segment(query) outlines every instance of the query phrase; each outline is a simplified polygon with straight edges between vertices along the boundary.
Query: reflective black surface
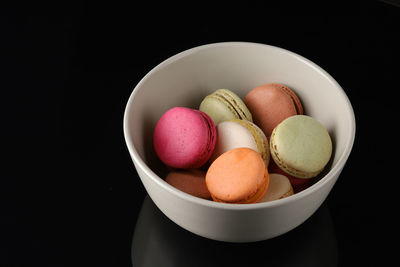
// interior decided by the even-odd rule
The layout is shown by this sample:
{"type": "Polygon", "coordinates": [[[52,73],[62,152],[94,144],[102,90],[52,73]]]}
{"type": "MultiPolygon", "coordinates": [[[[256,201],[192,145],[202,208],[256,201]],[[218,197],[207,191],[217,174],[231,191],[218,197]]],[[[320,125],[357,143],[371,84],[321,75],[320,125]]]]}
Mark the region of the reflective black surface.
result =
{"type": "Polygon", "coordinates": [[[210,254],[220,266],[224,260],[238,266],[247,266],[257,262],[257,266],[316,266],[383,266],[397,261],[398,164],[399,140],[397,127],[399,115],[400,7],[386,3],[396,1],[323,1],[317,6],[301,1],[295,6],[286,1],[243,1],[220,6],[202,1],[173,6],[171,1],[121,4],[99,1],[94,4],[72,3],[59,7],[48,5],[46,9],[35,10],[28,6],[0,9],[0,266],[12,267],[27,266],[54,267],[75,266],[153,266],[158,263],[183,265],[192,259],[191,265],[210,264],[210,254]],[[204,44],[224,41],[247,41],[273,45],[298,53],[319,65],[336,79],[351,101],[356,117],[356,136],[353,149],[340,177],[321,209],[306,223],[286,235],[268,241],[251,244],[233,244],[216,242],[195,236],[175,226],[152,205],[133,165],[125,144],[122,128],[123,111],[132,90],[144,75],[160,62],[181,51],[204,44]]]}
{"type": "Polygon", "coordinates": [[[132,260],[133,266],[173,266],[177,267],[184,266],[236,266],[240,264],[247,266],[255,265],[262,266],[337,266],[337,246],[331,216],[327,205],[323,204],[319,210],[303,224],[286,234],[269,240],[250,243],[229,243],[210,240],[193,234],[179,227],[165,216],[156,206],[149,196],[146,196],[136,223],[132,244],[132,260]]]}

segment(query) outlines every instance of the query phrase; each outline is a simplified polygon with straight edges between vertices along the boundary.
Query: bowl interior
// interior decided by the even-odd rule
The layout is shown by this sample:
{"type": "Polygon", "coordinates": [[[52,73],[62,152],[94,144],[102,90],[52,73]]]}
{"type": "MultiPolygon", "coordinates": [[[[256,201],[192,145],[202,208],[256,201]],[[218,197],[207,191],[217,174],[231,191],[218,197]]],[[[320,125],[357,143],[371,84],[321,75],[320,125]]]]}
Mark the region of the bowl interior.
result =
{"type": "Polygon", "coordinates": [[[261,44],[232,42],[234,43],[220,43],[202,46],[185,51],[170,58],[158,65],[143,78],[136,87],[128,103],[125,115],[125,137],[129,146],[133,146],[139,156],[150,169],[160,177],[165,177],[167,169],[155,155],[152,139],[154,127],[163,113],[175,106],[198,108],[201,101],[205,96],[220,88],[226,88],[233,91],[243,98],[253,87],[272,82],[285,84],[294,90],[299,97],[304,107],[305,114],[313,117],[325,126],[330,134],[333,142],[333,154],[331,160],[324,172],[325,174],[339,162],[343,165],[347,157],[352,145],[355,130],[353,110],[347,96],[333,78],[319,67],[301,56],[280,48],[261,44]]]}

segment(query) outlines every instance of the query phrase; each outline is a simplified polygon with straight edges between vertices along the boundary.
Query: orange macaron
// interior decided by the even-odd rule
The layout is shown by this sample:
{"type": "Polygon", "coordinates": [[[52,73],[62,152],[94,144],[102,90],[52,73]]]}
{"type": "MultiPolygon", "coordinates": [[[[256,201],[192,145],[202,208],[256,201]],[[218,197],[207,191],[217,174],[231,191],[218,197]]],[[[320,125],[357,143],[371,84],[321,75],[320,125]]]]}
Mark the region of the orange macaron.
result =
{"type": "Polygon", "coordinates": [[[259,153],[249,148],[242,147],[230,150],[224,153],[213,162],[206,173],[206,185],[210,193],[213,200],[219,202],[238,204],[246,204],[259,202],[266,192],[269,184],[269,174],[262,158],[259,153]]]}

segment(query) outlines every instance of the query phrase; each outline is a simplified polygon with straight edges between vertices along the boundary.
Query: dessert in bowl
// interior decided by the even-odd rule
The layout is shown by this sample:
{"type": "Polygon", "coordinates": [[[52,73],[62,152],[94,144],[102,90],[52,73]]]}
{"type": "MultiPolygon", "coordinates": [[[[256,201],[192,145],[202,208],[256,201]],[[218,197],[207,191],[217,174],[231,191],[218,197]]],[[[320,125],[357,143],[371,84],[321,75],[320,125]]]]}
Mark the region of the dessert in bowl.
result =
{"type": "Polygon", "coordinates": [[[159,209],[174,222],[187,230],[204,237],[221,241],[236,242],[248,242],[268,239],[282,234],[298,226],[313,214],[326,198],[337,180],[347,160],[352,148],[355,136],[355,122],[354,113],[350,102],[340,85],[325,71],[315,64],[301,56],[287,50],[269,45],[243,42],[228,42],[205,45],[193,48],[180,53],[162,62],[149,72],[135,87],[128,101],[124,116],[124,134],[128,149],[140,178],[147,192],[159,209]],[[328,132],[332,140],[332,154],[327,165],[309,188],[288,197],[268,202],[244,204],[220,203],[190,195],[170,185],[165,180],[169,170],[157,156],[153,144],[153,133],[158,121],[163,114],[173,107],[184,107],[197,109],[205,96],[210,95],[218,88],[227,88],[243,99],[254,87],[270,83],[281,83],[291,88],[302,102],[304,113],[316,119],[328,132]]]}

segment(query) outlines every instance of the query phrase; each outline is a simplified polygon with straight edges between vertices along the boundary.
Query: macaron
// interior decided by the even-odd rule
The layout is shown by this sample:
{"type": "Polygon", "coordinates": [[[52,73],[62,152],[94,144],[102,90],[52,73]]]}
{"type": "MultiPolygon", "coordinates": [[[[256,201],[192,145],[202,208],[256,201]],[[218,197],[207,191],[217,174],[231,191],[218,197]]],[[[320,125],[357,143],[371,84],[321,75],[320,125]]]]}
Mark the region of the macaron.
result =
{"type": "Polygon", "coordinates": [[[220,122],[235,119],[240,119],[252,121],[252,115],[240,97],[233,92],[227,89],[219,89],[214,92],[203,99],[199,107],[200,110],[208,114],[213,120],[216,125],[220,122]]]}
{"type": "Polygon", "coordinates": [[[243,147],[247,147],[252,149],[256,151],[260,154],[264,161],[265,166],[268,166],[270,158],[269,143],[267,138],[262,131],[258,126],[251,122],[246,120],[234,119],[235,120],[221,122],[217,126],[217,140],[216,144],[215,149],[211,157],[211,161],[213,161],[223,153],[235,148],[243,147]]]}
{"type": "Polygon", "coordinates": [[[283,174],[270,173],[269,176],[270,182],[269,180],[269,185],[267,191],[264,196],[260,201],[261,202],[266,202],[284,198],[293,195],[294,193],[293,189],[289,180],[286,176],[282,175],[283,174]]]}
{"type": "Polygon", "coordinates": [[[270,149],[271,155],[276,164],[285,172],[298,178],[309,178],[317,176],[321,172],[328,162],[332,153],[332,142],[329,134],[322,124],[310,116],[302,115],[296,115],[283,120],[273,131],[270,140],[270,149]]]}
{"type": "Polygon", "coordinates": [[[269,175],[263,160],[259,154],[255,150],[248,148],[235,148],[224,153],[211,164],[206,174],[206,185],[214,201],[226,203],[243,204],[255,203],[261,200],[267,190],[269,183],[269,175]]]}
{"type": "Polygon", "coordinates": [[[244,102],[252,114],[254,123],[258,125],[264,132],[266,136],[270,136],[274,128],[285,119],[294,115],[303,115],[303,108],[299,99],[292,89],[282,84],[274,83],[269,83],[257,87],[251,90],[245,97],[244,102]]]}
{"type": "Polygon", "coordinates": [[[184,107],[174,107],[163,114],[159,120],[155,128],[153,138],[153,143],[156,153],[162,162],[171,167],[178,168],[199,168],[208,161],[214,150],[216,141],[216,128],[212,119],[205,113],[201,111],[184,107]]]}
{"type": "Polygon", "coordinates": [[[178,170],[170,172],[166,177],[165,181],[176,188],[184,192],[197,197],[205,199],[211,199],[211,196],[206,186],[205,179],[206,172],[198,169],[192,169],[190,170],[178,170]]]}
{"type": "Polygon", "coordinates": [[[310,186],[314,183],[314,178],[310,178],[306,179],[300,178],[295,177],[285,172],[277,166],[274,160],[270,160],[269,163],[268,167],[268,171],[271,175],[271,173],[281,174],[287,177],[293,189],[294,193],[297,193],[302,191],[310,186]]]}

